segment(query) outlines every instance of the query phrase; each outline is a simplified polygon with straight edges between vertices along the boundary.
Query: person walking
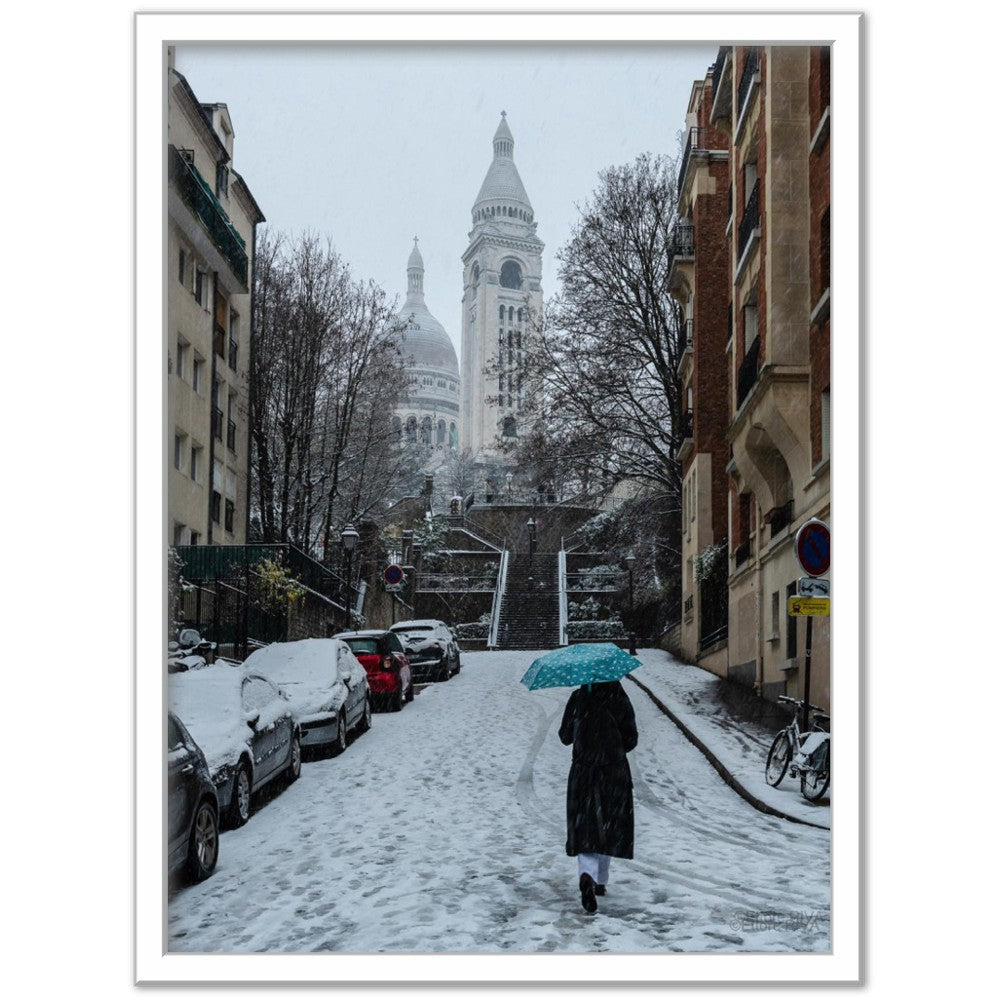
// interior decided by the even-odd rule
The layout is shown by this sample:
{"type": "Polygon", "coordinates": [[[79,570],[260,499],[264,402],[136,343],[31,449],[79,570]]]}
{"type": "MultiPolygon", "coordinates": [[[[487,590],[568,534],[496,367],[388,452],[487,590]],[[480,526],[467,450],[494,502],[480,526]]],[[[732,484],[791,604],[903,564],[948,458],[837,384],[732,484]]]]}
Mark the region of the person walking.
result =
{"type": "Polygon", "coordinates": [[[633,707],[621,683],[616,681],[586,684],[573,691],[566,705],[558,736],[564,745],[572,745],[572,761],[567,784],[567,855],[578,857],[579,886],[583,908],[590,914],[597,910],[596,896],[606,894],[611,857],[632,859],[634,843],[634,817],[631,773],[626,755],[637,746],[638,737],[633,707]]]}

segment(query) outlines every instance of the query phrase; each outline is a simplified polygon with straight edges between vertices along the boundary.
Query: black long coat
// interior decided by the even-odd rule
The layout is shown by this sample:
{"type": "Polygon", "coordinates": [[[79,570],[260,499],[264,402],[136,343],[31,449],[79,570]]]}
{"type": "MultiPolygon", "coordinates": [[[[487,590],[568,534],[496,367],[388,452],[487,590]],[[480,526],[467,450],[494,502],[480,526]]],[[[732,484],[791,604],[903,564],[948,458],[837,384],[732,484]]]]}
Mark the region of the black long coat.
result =
{"type": "Polygon", "coordinates": [[[569,698],[559,731],[560,741],[574,747],[567,787],[567,854],[594,853],[629,859],[633,858],[634,818],[631,774],[626,754],[637,746],[637,732],[633,707],[622,685],[618,681],[578,688],[569,698]]]}

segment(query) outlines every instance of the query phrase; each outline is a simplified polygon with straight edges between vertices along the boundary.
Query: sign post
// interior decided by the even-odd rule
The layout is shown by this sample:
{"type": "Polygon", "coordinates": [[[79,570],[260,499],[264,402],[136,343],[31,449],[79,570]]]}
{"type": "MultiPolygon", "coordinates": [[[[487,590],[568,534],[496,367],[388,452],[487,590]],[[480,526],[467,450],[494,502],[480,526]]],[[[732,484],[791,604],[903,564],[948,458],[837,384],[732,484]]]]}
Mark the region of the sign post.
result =
{"type": "Polygon", "coordinates": [[[831,543],[829,527],[822,521],[813,517],[800,527],[795,538],[796,555],[800,565],[812,582],[803,587],[804,580],[799,582],[799,595],[789,599],[789,614],[807,616],[804,666],[802,724],[803,729],[808,729],[813,616],[830,614],[830,601],[828,596],[818,596],[825,590],[825,594],[829,593],[829,581],[819,580],[830,568],[831,543]]]}
{"type": "Polygon", "coordinates": [[[391,594],[392,619],[391,625],[396,623],[396,615],[397,593],[403,588],[405,580],[405,574],[401,566],[393,563],[386,566],[383,572],[383,580],[385,591],[391,594]]]}

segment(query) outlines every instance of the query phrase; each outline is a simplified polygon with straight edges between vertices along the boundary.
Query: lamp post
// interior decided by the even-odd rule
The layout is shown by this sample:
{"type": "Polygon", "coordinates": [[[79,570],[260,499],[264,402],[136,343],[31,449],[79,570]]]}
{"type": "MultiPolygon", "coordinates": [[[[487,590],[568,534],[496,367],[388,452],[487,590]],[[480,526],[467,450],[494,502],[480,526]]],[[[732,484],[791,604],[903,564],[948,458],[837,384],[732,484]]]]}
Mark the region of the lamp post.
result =
{"type": "Polygon", "coordinates": [[[505,477],[506,481],[508,497],[508,503],[512,502],[512,485],[513,475],[511,472],[507,472],[505,477]]]}
{"type": "Polygon", "coordinates": [[[351,582],[351,577],[353,552],[360,537],[352,523],[348,523],[341,533],[342,548],[346,554],[347,570],[346,569],[347,587],[345,598],[345,631],[349,631],[351,626],[350,608],[352,587],[351,582]]]}
{"type": "Polygon", "coordinates": [[[629,624],[630,628],[629,636],[630,642],[630,647],[629,651],[631,655],[636,655],[636,639],[632,622],[634,609],[633,567],[635,562],[635,557],[634,553],[629,553],[625,558],[625,562],[628,570],[629,580],[629,614],[630,620],[629,624]]]}

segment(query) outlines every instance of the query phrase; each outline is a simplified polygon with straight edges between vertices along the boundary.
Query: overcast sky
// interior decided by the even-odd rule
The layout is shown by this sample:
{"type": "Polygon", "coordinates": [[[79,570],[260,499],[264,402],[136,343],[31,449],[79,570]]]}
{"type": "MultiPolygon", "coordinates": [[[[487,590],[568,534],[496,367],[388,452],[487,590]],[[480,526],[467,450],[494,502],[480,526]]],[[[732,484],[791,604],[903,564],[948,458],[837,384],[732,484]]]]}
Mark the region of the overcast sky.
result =
{"type": "Polygon", "coordinates": [[[425,301],[460,350],[462,277],[461,256],[468,244],[472,205],[492,158],[492,138],[504,110],[515,141],[514,159],[534,210],[538,236],[545,242],[542,283],[546,298],[557,290],[555,253],[567,241],[581,205],[595,188],[601,168],[630,161],[643,151],[676,153],[693,81],[704,77],[718,50],[715,45],[412,45],[228,45],[185,44],[176,49],[176,65],[201,101],[226,103],[235,128],[234,166],[248,185],[272,228],[295,236],[306,229],[329,237],[357,276],[373,279],[403,303],[406,261],[416,235],[425,261],[425,301]]]}

